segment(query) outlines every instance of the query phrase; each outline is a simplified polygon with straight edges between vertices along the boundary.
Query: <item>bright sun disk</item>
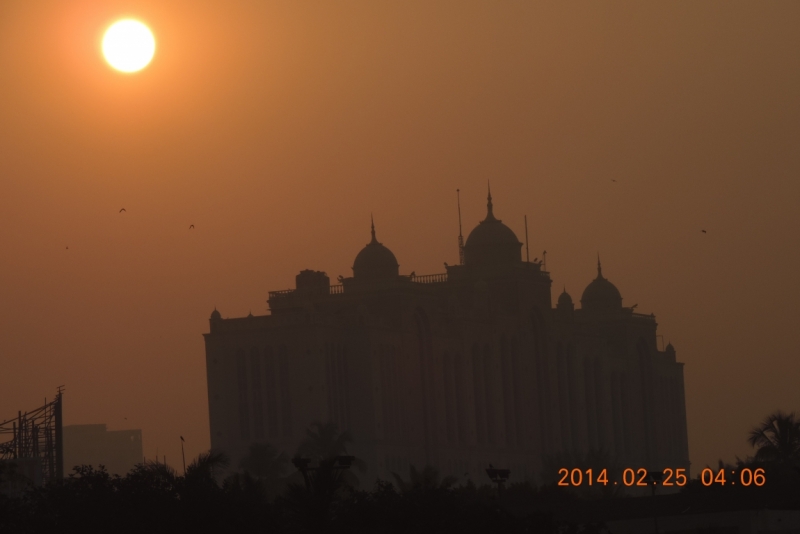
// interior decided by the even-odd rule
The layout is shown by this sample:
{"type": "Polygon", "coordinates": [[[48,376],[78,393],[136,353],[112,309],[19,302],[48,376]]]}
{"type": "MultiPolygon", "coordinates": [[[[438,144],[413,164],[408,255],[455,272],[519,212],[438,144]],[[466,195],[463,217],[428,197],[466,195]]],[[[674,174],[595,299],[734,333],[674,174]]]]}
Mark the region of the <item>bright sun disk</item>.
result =
{"type": "Polygon", "coordinates": [[[102,43],[103,54],[108,63],[117,70],[128,73],[139,71],[149,64],[155,52],[155,39],[148,27],[139,21],[131,19],[124,19],[114,23],[105,32],[102,43]]]}

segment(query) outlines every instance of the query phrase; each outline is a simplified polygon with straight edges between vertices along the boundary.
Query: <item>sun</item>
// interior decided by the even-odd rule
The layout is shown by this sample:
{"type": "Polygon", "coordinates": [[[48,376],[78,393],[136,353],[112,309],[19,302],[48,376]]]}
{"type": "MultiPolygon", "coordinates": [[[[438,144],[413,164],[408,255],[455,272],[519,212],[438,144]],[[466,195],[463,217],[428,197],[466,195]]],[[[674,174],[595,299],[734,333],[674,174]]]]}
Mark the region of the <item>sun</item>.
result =
{"type": "Polygon", "coordinates": [[[155,40],[153,34],[145,24],[133,19],[124,19],[116,22],[107,29],[102,40],[102,48],[103,54],[108,63],[115,69],[127,73],[137,72],[147,66],[152,59],[155,51],[155,40]]]}

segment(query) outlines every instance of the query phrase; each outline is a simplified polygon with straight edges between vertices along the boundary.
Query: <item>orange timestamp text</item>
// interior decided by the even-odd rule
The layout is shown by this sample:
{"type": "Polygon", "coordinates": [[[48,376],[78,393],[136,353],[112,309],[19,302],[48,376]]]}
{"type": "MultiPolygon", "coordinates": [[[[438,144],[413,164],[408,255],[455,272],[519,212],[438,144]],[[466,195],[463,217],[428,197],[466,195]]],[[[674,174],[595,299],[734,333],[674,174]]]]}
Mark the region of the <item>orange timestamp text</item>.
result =
{"type": "MultiPolygon", "coordinates": [[[[688,481],[685,468],[666,468],[661,471],[652,472],[644,468],[625,468],[622,472],[621,481],[609,480],[608,469],[597,470],[574,468],[572,469],[562,468],[558,470],[559,477],[558,486],[607,485],[616,485],[620,483],[625,486],[648,486],[659,485],[667,487],[674,486],[685,486],[688,481]]],[[[731,472],[730,478],[726,478],[726,473],[724,469],[719,469],[716,473],[708,467],[701,471],[699,479],[703,485],[708,486],[715,484],[725,486],[738,484],[742,486],[763,486],[766,481],[764,469],[760,468],[753,469],[745,468],[731,472]]]]}
{"type": "MultiPolygon", "coordinates": [[[[625,468],[622,472],[622,485],[627,486],[648,486],[659,483],[663,486],[684,486],[688,481],[685,468],[672,469],[668,467],[656,475],[644,468],[625,468]]],[[[569,469],[561,468],[558,472],[561,477],[558,486],[605,485],[611,484],[616,486],[620,481],[609,480],[607,468],[597,471],[590,469],[582,470],[578,468],[569,469]]]]}

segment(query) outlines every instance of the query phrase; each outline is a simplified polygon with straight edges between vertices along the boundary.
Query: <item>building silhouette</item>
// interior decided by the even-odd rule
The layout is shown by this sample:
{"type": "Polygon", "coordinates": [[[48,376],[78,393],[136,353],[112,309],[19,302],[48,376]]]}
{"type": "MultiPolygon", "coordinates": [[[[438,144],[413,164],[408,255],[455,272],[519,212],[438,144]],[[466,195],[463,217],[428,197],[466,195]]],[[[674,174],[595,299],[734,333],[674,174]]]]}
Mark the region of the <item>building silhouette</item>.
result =
{"type": "Polygon", "coordinates": [[[76,466],[90,465],[97,469],[102,465],[109,473],[124,476],[138,464],[143,463],[142,433],[140,429],[108,431],[105,424],[83,424],[63,426],[64,444],[64,458],[65,474],[69,475],[76,466]]]}
{"type": "Polygon", "coordinates": [[[333,422],[353,435],[352,453],[366,461],[370,478],[391,478],[390,472],[407,473],[410,466],[434,465],[443,474],[485,482],[488,464],[511,469],[511,480],[541,479],[544,467],[599,451],[617,466],[652,469],[689,467],[683,372],[672,345],[658,350],[655,317],[623,306],[621,294],[604,275],[598,258],[596,278],[584,289],[578,310],[565,290],[552,305],[550,277],[539,262],[522,261],[521,244],[512,230],[495,217],[490,193],[486,218],[471,231],[462,251],[462,264],[446,267],[446,274],[401,275],[395,254],[378,241],[373,223],[370,242],[354,257],[353,275],[332,286],[326,273],[304,269],[296,277],[296,289],[269,292],[270,315],[223,319],[216,308],[210,317],[210,333],[205,334],[211,438],[212,447],[231,454],[234,468],[253,442],[268,442],[292,455],[312,421],[333,422]]]}

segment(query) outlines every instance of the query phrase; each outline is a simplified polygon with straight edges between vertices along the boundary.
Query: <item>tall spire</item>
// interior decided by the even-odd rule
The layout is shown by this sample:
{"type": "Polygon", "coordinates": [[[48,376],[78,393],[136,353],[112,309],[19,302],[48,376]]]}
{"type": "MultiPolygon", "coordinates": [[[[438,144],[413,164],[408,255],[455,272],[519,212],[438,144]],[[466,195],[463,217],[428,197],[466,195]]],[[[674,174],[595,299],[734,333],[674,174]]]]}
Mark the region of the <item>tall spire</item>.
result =
{"type": "Polygon", "coordinates": [[[598,251],[597,258],[597,263],[598,279],[602,279],[603,278],[602,273],[601,261],[600,260],[599,252],[598,251]]]}
{"type": "Polygon", "coordinates": [[[371,214],[371,240],[370,244],[377,243],[375,230],[374,219],[372,213],[371,214]]]}
{"type": "Polygon", "coordinates": [[[486,221],[496,220],[493,211],[492,197],[491,195],[490,184],[487,180],[488,191],[487,206],[487,214],[486,221]]]}

